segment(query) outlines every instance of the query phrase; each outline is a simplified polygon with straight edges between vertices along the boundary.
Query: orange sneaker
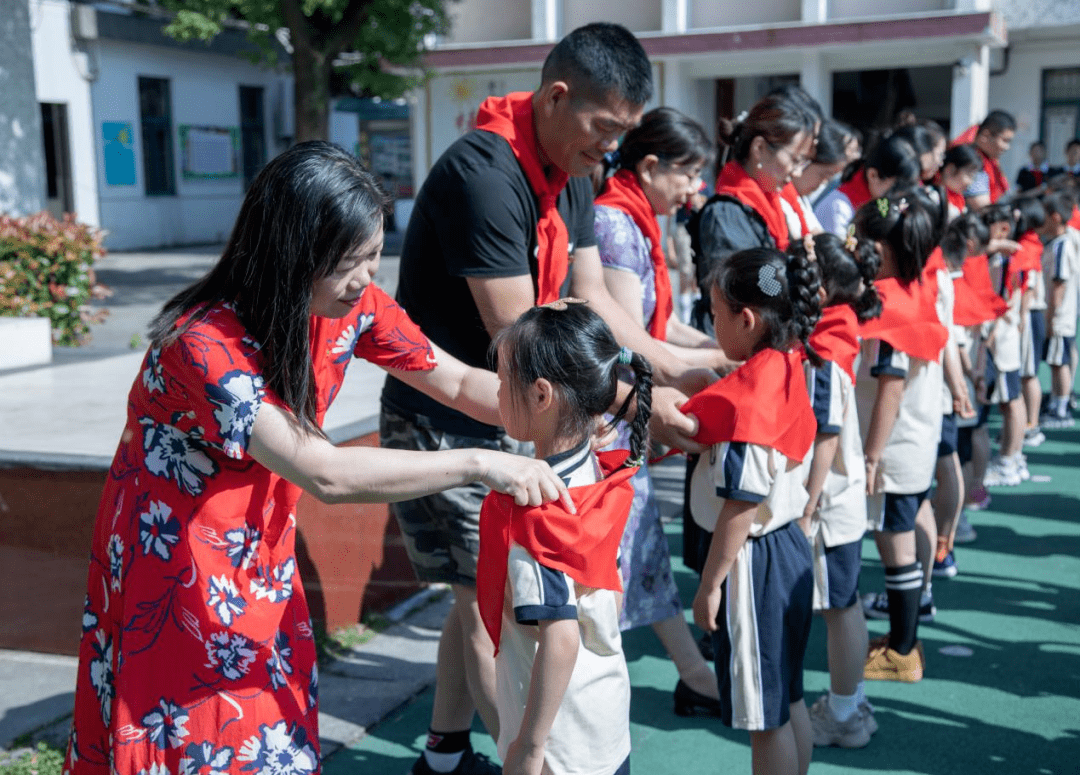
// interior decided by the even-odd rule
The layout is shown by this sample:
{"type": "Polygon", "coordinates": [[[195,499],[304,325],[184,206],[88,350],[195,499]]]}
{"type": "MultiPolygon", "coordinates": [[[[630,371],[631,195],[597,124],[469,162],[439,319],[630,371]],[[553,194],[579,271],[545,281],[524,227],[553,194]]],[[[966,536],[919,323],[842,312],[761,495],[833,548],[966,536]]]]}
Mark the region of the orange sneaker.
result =
{"type": "Polygon", "coordinates": [[[918,682],[924,677],[925,659],[921,643],[917,641],[915,646],[909,654],[905,655],[900,654],[886,645],[882,648],[872,649],[864,667],[864,680],[887,680],[905,682],[918,682]]]}

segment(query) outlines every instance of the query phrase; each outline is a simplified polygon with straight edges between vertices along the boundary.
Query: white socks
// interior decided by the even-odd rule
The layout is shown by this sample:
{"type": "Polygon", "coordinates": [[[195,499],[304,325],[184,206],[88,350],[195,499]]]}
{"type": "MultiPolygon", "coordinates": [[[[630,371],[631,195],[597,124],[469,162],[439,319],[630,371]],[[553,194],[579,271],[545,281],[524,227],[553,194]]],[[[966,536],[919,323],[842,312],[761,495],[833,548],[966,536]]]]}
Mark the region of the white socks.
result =
{"type": "Polygon", "coordinates": [[[445,773],[452,772],[458,765],[463,757],[464,751],[460,751],[452,753],[441,753],[425,750],[423,753],[429,767],[436,772],[445,773]]]}
{"type": "Polygon", "coordinates": [[[834,717],[840,722],[845,722],[858,712],[859,698],[859,693],[848,696],[835,694],[830,689],[828,703],[834,717]]]}

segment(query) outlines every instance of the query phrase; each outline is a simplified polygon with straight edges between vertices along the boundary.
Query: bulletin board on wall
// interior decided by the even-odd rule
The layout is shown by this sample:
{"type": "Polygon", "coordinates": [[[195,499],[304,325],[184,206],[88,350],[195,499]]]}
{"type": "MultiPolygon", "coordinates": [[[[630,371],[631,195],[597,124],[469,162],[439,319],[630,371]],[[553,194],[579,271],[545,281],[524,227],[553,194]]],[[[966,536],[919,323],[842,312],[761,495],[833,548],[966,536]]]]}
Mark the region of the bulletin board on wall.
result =
{"type": "Polygon", "coordinates": [[[241,148],[239,127],[225,127],[182,125],[178,127],[180,141],[182,177],[187,180],[218,179],[238,178],[241,174],[241,148]]]}

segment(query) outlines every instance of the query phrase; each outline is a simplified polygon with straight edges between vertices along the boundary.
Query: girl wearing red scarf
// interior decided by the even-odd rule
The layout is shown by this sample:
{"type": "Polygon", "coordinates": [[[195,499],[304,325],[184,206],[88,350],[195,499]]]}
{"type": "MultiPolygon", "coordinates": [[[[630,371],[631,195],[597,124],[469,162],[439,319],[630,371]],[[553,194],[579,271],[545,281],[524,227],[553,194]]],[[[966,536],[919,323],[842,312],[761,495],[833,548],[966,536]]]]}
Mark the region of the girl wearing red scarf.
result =
{"type": "MultiPolygon", "coordinates": [[[[607,179],[595,203],[595,230],[607,288],[624,309],[688,363],[720,370],[728,363],[711,337],[681,322],[673,312],[672,291],[658,216],[669,216],[698,190],[701,169],[712,160],[712,146],[705,132],[695,121],[673,109],[661,107],[646,113],[640,125],[627,134],[618,152],[615,175],[607,179]]],[[[650,624],[679,669],[680,679],[675,691],[676,713],[684,714],[699,708],[715,714],[718,700],[715,672],[702,657],[687,624],[671,568],[670,555],[648,469],[643,465],[633,479],[635,499],[620,547],[620,567],[625,588],[619,628],[626,630],[650,624]]],[[[628,429],[623,427],[613,448],[627,448],[628,429]]]]}
{"type": "MultiPolygon", "coordinates": [[[[941,206],[916,189],[903,196],[876,199],[859,210],[854,221],[858,237],[874,243],[881,255],[881,265],[875,285],[882,299],[882,315],[860,327],[863,341],[856,391],[864,444],[869,518],[885,571],[886,592],[875,597],[866,615],[890,619],[890,635],[871,644],[864,671],[866,680],[918,681],[923,677],[924,661],[917,634],[925,572],[916,555],[916,515],[931,486],[942,424],[941,402],[943,379],[939,358],[949,336],[938,315],[935,298],[924,289],[919,277],[940,235],[941,206]]],[[[928,535],[931,547],[937,542],[932,518],[922,528],[928,535]]]]}
{"type": "Polygon", "coordinates": [[[948,198],[950,220],[964,213],[967,209],[965,193],[971,185],[977,173],[981,168],[981,161],[975,146],[968,144],[955,145],[946,152],[940,178],[948,198]]]}
{"type": "Polygon", "coordinates": [[[693,397],[683,408],[697,417],[702,428],[695,440],[711,447],[695,467],[690,488],[690,505],[694,520],[711,535],[700,586],[693,605],[695,623],[711,634],[721,689],[722,723],[750,732],[754,773],[807,772],[813,743],[803,693],[803,658],[809,634],[813,590],[810,547],[797,524],[806,502],[804,462],[813,444],[816,427],[801,365],[804,354],[819,366],[822,362],[807,341],[820,315],[818,270],[806,257],[789,256],[764,247],[733,253],[714,274],[710,291],[717,341],[730,356],[745,362],[739,368],[693,397]]]}
{"type": "Polygon", "coordinates": [[[568,487],[576,509],[523,506],[494,492],[486,498],[481,511],[477,587],[479,613],[496,649],[497,699],[499,724],[498,751],[507,772],[612,773],[628,771],[630,686],[618,624],[618,594],[622,589],[616,561],[620,540],[634,494],[629,481],[647,454],[652,375],[648,360],[619,346],[604,321],[579,300],[563,299],[528,311],[492,342],[498,352],[499,406],[503,424],[512,437],[535,444],[537,457],[545,459],[568,487]],[[623,419],[632,400],[635,410],[630,426],[629,450],[593,454],[589,445],[599,417],[615,402],[620,365],[633,371],[635,385],[612,422],[623,419]]]}
{"type": "Polygon", "coordinates": [[[850,166],[845,172],[841,185],[820,200],[815,207],[815,212],[824,230],[846,239],[847,229],[856,211],[867,202],[883,196],[893,188],[908,188],[917,184],[920,179],[921,169],[919,157],[909,142],[898,135],[892,135],[879,141],[865,158],[850,166]]]}
{"type": "Polygon", "coordinates": [[[812,252],[821,271],[824,297],[822,316],[808,342],[825,361],[820,367],[808,367],[807,382],[818,428],[807,483],[809,498],[801,524],[810,540],[814,559],[814,609],[822,613],[828,629],[828,660],[831,688],[809,709],[815,744],[854,748],[866,745],[877,725],[863,690],[863,673],[868,645],[868,633],[858,593],[862,539],[867,526],[864,457],[855,397],[855,361],[859,353],[859,324],[878,316],[882,306],[873,282],[881,259],[871,243],[857,241],[853,235],[844,241],[827,232],[794,247],[795,252],[812,252]]]}

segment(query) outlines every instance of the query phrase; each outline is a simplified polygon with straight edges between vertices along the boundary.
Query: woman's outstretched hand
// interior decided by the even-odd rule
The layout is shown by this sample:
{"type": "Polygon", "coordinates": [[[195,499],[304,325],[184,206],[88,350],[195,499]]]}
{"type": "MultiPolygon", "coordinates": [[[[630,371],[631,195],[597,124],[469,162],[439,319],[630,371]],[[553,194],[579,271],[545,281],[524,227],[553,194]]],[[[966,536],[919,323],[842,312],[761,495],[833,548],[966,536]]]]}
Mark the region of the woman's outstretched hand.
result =
{"type": "Polygon", "coordinates": [[[551,501],[560,500],[564,508],[573,513],[578,513],[566,486],[545,461],[497,451],[479,450],[481,474],[478,480],[493,490],[510,495],[519,506],[538,506],[551,501]]]}

